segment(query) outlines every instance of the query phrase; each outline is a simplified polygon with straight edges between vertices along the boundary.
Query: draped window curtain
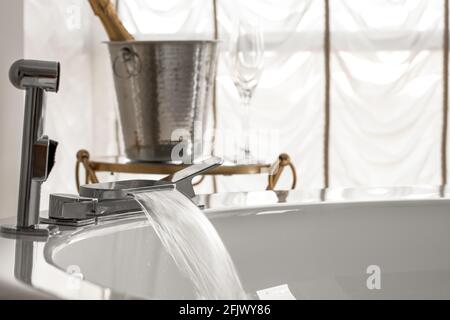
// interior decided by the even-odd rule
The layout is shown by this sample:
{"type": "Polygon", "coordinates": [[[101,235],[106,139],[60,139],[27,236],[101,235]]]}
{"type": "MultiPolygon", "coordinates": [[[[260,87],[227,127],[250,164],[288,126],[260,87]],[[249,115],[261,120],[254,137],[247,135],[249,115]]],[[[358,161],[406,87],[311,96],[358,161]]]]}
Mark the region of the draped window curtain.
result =
{"type": "MultiPolygon", "coordinates": [[[[265,41],[264,69],[252,102],[252,125],[264,133],[274,133],[278,138],[274,148],[263,153],[264,161],[273,162],[280,152],[288,152],[298,169],[298,188],[419,185],[438,185],[446,183],[447,160],[448,58],[448,0],[248,0],[244,1],[222,0],[119,0],[117,5],[122,21],[137,39],[162,38],[212,38],[227,39],[235,20],[257,17],[263,26],[265,41]]],[[[25,50],[28,57],[61,60],[63,69],[60,93],[49,96],[47,133],[61,142],[55,172],[45,187],[48,192],[74,191],[73,176],[75,153],[79,148],[88,148],[93,155],[113,155],[121,151],[114,91],[106,46],[100,42],[107,39],[96,17],[92,15],[86,0],[25,0],[25,50]]],[[[224,145],[232,134],[235,141],[243,143],[244,114],[228,68],[222,56],[219,62],[216,84],[216,154],[230,158],[224,145]]],[[[267,176],[233,176],[218,178],[218,191],[261,190],[266,186],[267,176]]],[[[289,188],[290,176],[286,173],[280,181],[279,188],[289,188]]],[[[206,182],[199,191],[207,192],[211,185],[206,182]]],[[[208,125],[215,125],[212,116],[208,125]]],[[[118,178],[104,175],[103,179],[118,178]]]]}

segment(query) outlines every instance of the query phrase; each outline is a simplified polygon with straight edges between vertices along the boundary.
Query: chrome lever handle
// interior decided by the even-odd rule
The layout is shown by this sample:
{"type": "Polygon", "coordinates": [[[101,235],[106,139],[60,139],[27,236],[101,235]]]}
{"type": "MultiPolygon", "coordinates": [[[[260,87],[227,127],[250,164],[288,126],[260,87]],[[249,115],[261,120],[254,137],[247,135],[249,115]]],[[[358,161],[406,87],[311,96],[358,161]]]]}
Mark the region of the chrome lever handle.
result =
{"type": "Polygon", "coordinates": [[[170,175],[160,180],[161,181],[165,181],[175,183],[181,182],[183,180],[192,180],[196,176],[200,175],[205,172],[219,166],[223,164],[223,160],[218,157],[211,157],[197,164],[193,164],[170,175]]]}
{"type": "Polygon", "coordinates": [[[211,157],[199,163],[191,165],[168,176],[160,180],[174,184],[175,184],[175,188],[186,196],[191,199],[196,196],[192,184],[192,179],[197,176],[209,170],[219,166],[223,163],[223,159],[216,157],[211,157]]]}

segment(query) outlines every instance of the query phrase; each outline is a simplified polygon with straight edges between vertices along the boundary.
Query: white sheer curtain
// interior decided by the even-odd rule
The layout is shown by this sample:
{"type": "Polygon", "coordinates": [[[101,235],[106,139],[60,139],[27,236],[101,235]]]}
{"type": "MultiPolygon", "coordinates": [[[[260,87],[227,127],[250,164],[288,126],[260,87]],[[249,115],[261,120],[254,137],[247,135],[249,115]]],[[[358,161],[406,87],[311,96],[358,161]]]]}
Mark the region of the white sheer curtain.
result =
{"type": "MultiPolygon", "coordinates": [[[[440,183],[440,151],[442,119],[443,71],[442,56],[444,0],[330,0],[331,53],[330,154],[330,186],[383,186],[440,183]]],[[[264,153],[264,160],[272,162],[281,151],[289,153],[298,169],[299,188],[323,187],[324,113],[325,82],[324,61],[324,1],[300,0],[217,0],[219,38],[227,37],[234,19],[258,16],[263,25],[265,36],[265,61],[263,75],[254,95],[252,115],[253,127],[279,135],[279,144],[264,153]]],[[[61,92],[49,96],[47,131],[52,138],[60,141],[56,168],[46,186],[47,191],[74,192],[73,170],[76,151],[81,148],[89,149],[93,155],[112,155],[117,153],[115,97],[106,46],[100,42],[107,39],[96,17],[92,15],[87,0],[26,0],[26,53],[28,58],[56,59],[62,62],[61,92]]],[[[119,0],[119,11],[125,24],[138,38],[213,38],[213,0],[119,0]]],[[[221,145],[230,133],[239,139],[243,125],[243,111],[239,106],[237,92],[231,80],[226,64],[221,59],[217,76],[218,144],[215,148],[220,156],[231,157],[221,145]]],[[[267,176],[219,178],[219,191],[261,189],[265,187],[267,176]]],[[[290,177],[287,173],[280,183],[280,187],[289,187],[290,177]]],[[[201,191],[209,191],[206,184],[201,191]]]]}
{"type": "Polygon", "coordinates": [[[442,117],[443,51],[444,2],[437,0],[371,1],[341,0],[330,2],[332,39],[331,84],[331,114],[330,175],[331,185],[346,186],[376,185],[381,186],[421,184],[440,184],[440,152],[442,117]]]}
{"type": "MultiPolygon", "coordinates": [[[[442,53],[444,0],[381,0],[375,1],[335,0],[330,2],[331,54],[330,186],[380,186],[440,183],[440,152],[442,113],[442,84],[443,80],[442,53]]],[[[231,32],[234,19],[245,19],[256,15],[263,24],[266,38],[266,49],[264,73],[255,95],[252,113],[255,127],[268,131],[278,130],[280,138],[279,150],[272,150],[272,160],[280,150],[288,152],[300,170],[300,187],[319,187],[323,186],[324,66],[323,59],[324,1],[253,0],[249,1],[218,0],[219,37],[224,38],[231,32]]],[[[160,25],[178,25],[170,33],[210,33],[211,25],[196,25],[197,21],[209,21],[212,14],[211,1],[203,1],[207,6],[199,6],[200,1],[190,3],[183,1],[122,1],[125,21],[142,37],[153,36],[161,31],[160,25]],[[180,17],[176,24],[173,17],[180,17]]],[[[225,141],[220,135],[241,130],[243,115],[226,65],[222,59],[219,66],[218,85],[218,142],[225,141]]],[[[264,184],[264,178],[231,177],[220,180],[224,190],[251,189],[264,184]]]]}

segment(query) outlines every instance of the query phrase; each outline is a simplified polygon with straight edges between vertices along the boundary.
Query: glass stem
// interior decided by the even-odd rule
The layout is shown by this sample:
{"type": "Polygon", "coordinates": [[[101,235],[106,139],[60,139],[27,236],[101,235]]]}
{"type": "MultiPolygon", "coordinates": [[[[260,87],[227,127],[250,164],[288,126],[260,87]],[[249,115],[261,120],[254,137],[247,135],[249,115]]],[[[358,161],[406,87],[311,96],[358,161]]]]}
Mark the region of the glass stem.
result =
{"type": "Polygon", "coordinates": [[[245,160],[249,160],[250,158],[250,148],[251,126],[251,116],[250,112],[251,92],[249,91],[244,91],[241,97],[241,102],[244,109],[244,117],[245,117],[243,122],[245,127],[244,128],[244,146],[245,160]]]}

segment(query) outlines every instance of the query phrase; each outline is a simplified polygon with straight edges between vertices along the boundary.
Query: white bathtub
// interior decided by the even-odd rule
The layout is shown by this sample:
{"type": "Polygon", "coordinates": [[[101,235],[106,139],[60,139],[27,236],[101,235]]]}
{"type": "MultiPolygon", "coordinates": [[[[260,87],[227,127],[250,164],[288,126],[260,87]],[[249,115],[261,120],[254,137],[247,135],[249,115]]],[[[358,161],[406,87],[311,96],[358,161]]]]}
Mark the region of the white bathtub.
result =
{"type": "MultiPolygon", "coordinates": [[[[296,299],[408,299],[427,298],[450,299],[450,199],[441,198],[435,188],[425,188],[409,192],[390,188],[384,194],[378,189],[352,192],[362,201],[348,201],[341,191],[338,198],[328,193],[328,202],[321,202],[319,193],[301,192],[281,195],[284,203],[273,203],[281,200],[279,195],[273,200],[274,192],[215,196],[207,200],[217,208],[206,211],[229,251],[236,266],[246,292],[256,298],[256,291],[285,284],[296,299]],[[381,272],[367,273],[367,269],[381,272]],[[384,197],[393,199],[376,200],[384,197]],[[248,205],[242,207],[242,200],[248,205]]],[[[51,238],[46,243],[28,242],[24,245],[16,240],[0,239],[0,252],[9,245],[15,245],[14,265],[10,263],[16,278],[24,276],[20,281],[51,295],[66,298],[158,298],[181,299],[194,297],[192,284],[179,272],[143,216],[121,221],[64,231],[60,236],[51,238]],[[26,266],[26,252],[32,252],[34,260],[26,266]],[[67,275],[74,272],[85,280],[67,275]]],[[[8,273],[3,267],[3,278],[8,273]]]]}

